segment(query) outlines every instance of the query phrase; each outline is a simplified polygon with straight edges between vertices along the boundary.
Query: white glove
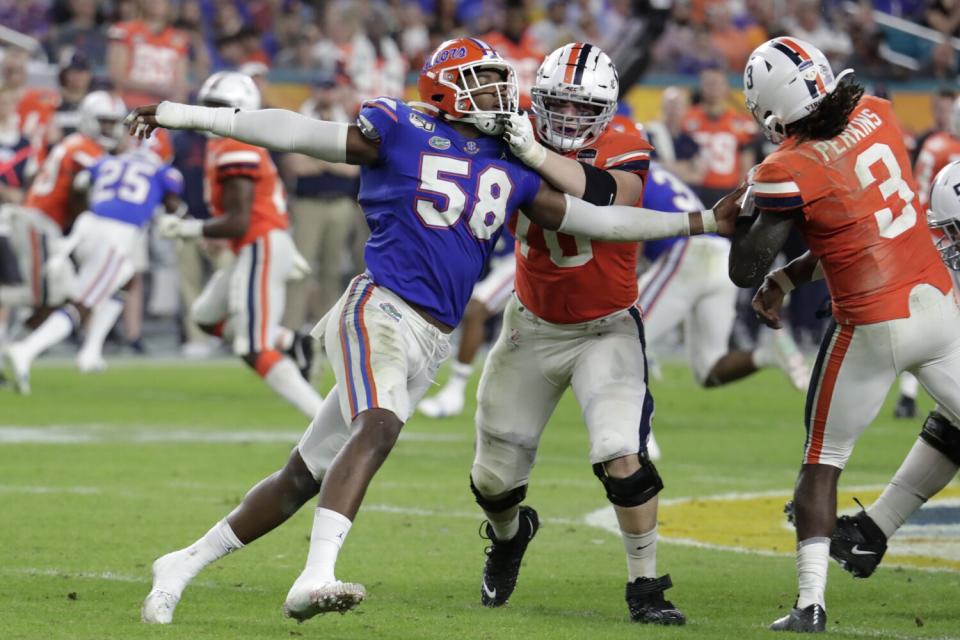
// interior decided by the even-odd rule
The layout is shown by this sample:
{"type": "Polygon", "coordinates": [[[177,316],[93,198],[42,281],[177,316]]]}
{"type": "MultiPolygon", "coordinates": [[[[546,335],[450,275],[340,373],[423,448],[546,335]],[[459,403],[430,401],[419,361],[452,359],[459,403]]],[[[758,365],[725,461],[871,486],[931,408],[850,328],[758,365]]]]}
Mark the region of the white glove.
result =
{"type": "Polygon", "coordinates": [[[292,258],[292,266],[287,278],[288,281],[298,281],[302,280],[312,273],[312,269],[308,260],[295,249],[292,258]]]}
{"type": "Polygon", "coordinates": [[[162,237],[173,239],[181,238],[186,239],[198,238],[202,235],[203,221],[190,218],[182,218],[178,216],[170,214],[164,214],[157,219],[157,230],[162,237]]]}
{"type": "Polygon", "coordinates": [[[536,140],[531,120],[527,115],[513,113],[503,119],[504,127],[504,138],[510,146],[512,153],[529,167],[536,169],[542,166],[546,158],[546,148],[536,140]]]}

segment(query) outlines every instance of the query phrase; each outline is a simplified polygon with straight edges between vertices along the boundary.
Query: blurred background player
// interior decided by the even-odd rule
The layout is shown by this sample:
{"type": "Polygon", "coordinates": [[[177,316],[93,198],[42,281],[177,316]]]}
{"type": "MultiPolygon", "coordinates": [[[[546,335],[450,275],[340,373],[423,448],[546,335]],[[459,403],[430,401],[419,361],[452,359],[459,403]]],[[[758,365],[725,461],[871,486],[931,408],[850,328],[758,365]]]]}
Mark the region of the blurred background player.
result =
{"type": "Polygon", "coordinates": [[[903,369],[915,373],[951,423],[958,424],[960,401],[960,308],[949,276],[916,209],[915,184],[903,136],[889,101],[863,95],[864,88],[845,71],[836,79],[824,54],[808,43],[787,37],[772,39],[753,52],[743,74],[747,106],[768,137],[781,146],[761,163],[751,178],[757,211],[746,210],[732,241],[730,278],[741,287],[762,285],[754,299],[754,310],[769,326],[777,326],[784,295],[800,284],[824,277],[831,293],[834,322],[824,337],[808,393],[804,455],[795,490],[798,598],[791,612],[769,625],[776,631],[821,632],[826,629],[825,593],[831,536],[836,528],[836,495],[838,480],[860,435],[876,417],[894,380],[903,369]],[[766,273],[796,224],[811,250],[782,268],[766,273]]]}
{"type": "Polygon", "coordinates": [[[4,348],[10,320],[9,307],[5,306],[3,300],[11,296],[4,290],[9,287],[16,287],[22,284],[16,255],[10,240],[12,229],[12,205],[19,205],[25,196],[26,169],[31,153],[31,144],[18,128],[16,109],[16,94],[12,87],[0,84],[0,353],[4,348]]]}
{"type": "Polygon", "coordinates": [[[161,164],[145,152],[131,152],[120,156],[106,155],[76,177],[73,188],[86,192],[90,209],[78,216],[69,235],[43,267],[55,277],[64,269],[71,269],[67,264],[72,254],[78,265],[76,277],[71,284],[67,303],[54,310],[39,327],[24,339],[9,346],[6,355],[12,368],[15,388],[24,395],[30,392],[29,376],[32,361],[49,348],[68,338],[75,329],[86,327],[86,338],[76,360],[81,371],[99,370],[106,366],[102,354],[103,342],[122,311],[123,305],[114,295],[125,287],[135,272],[134,259],[146,227],[161,204],[169,213],[178,210],[183,183],[180,174],[170,166],[161,164]]]}
{"type": "MultiPolygon", "coordinates": [[[[880,563],[886,551],[888,539],[928,500],[949,484],[960,469],[960,429],[957,422],[948,417],[949,413],[937,407],[928,416],[914,445],[878,499],[871,505],[854,516],[841,516],[831,537],[830,554],[846,570],[858,578],[870,577],[880,563]]],[[[940,171],[933,182],[927,221],[931,230],[937,237],[937,248],[956,285],[960,277],[960,161],[953,161],[940,171]]]]}
{"type": "Polygon", "coordinates": [[[466,387],[474,368],[474,360],[485,339],[487,323],[490,319],[502,313],[513,293],[516,272],[515,241],[509,229],[505,229],[492,252],[485,277],[474,287],[460,326],[460,339],[456,359],[452,364],[449,379],[442,389],[432,397],[424,399],[417,409],[426,416],[432,418],[455,416],[462,413],[465,402],[466,387]]]}
{"type": "MultiPolygon", "coordinates": [[[[206,160],[206,186],[213,217],[206,221],[167,215],[158,220],[160,235],[192,241],[201,238],[228,238],[236,258],[230,265],[215,272],[192,308],[193,320],[207,333],[230,341],[234,353],[259,375],[274,392],[308,417],[315,416],[322,399],[306,378],[310,366],[305,353],[301,367],[283,352],[310,348],[309,339],[279,325],[284,309],[287,280],[303,276],[308,268],[297,253],[287,229],[286,194],[269,154],[265,149],[227,138],[213,136],[208,140],[206,160]]],[[[218,72],[207,79],[198,94],[198,102],[207,106],[255,110],[260,108],[260,93],[249,76],[235,72],[218,72]]]]}
{"type": "Polygon", "coordinates": [[[731,93],[725,69],[718,67],[704,69],[700,74],[700,102],[686,111],[683,128],[699,146],[705,168],[700,182],[690,184],[703,202],[714,202],[737,186],[756,162],[756,155],[751,146],[757,133],[756,125],[744,114],[730,103],[731,93]]]}
{"type": "Polygon", "coordinates": [[[85,196],[73,189],[74,181],[80,172],[92,166],[104,152],[115,150],[124,134],[121,122],[126,113],[125,105],[117,96],[103,91],[96,91],[87,95],[80,104],[81,118],[78,131],[66,137],[51,149],[30,186],[22,206],[13,209],[11,239],[24,283],[21,287],[0,290],[0,306],[30,307],[36,311],[32,326],[43,320],[47,312],[65,301],[69,282],[68,265],[55,277],[44,269],[44,264],[79,212],[86,206],[85,196]]]}
{"type": "MultiPolygon", "coordinates": [[[[590,443],[589,460],[616,513],[627,558],[626,602],[632,621],[668,625],[685,624],[685,616],[663,595],[672,585],[669,575],[656,576],[657,494],[664,485],[646,449],[655,405],[648,387],[643,324],[637,307],[637,243],[594,242],[588,237],[550,231],[530,219],[526,209],[516,219],[516,293],[507,304],[501,333],[486,359],[480,381],[476,419],[476,452],[471,474],[471,488],[488,521],[484,534],[489,540],[481,587],[481,604],[490,607],[505,606],[514,591],[524,554],[540,525],[537,511],[523,503],[542,434],[564,391],[571,387],[581,408],[590,443]]],[[[589,43],[570,43],[544,58],[531,91],[534,119],[514,113],[506,129],[513,153],[556,186],[596,204],[637,204],[642,198],[651,147],[630,122],[628,127],[612,128],[620,82],[610,57],[589,43]]]]}
{"type": "MultiPolygon", "coordinates": [[[[691,368],[698,383],[705,388],[718,387],[740,379],[766,367],[779,367],[798,391],[805,391],[809,378],[809,372],[802,356],[789,334],[769,332],[769,339],[752,351],[729,351],[729,342],[736,312],[737,289],[726,275],[730,241],[714,234],[689,238],[668,239],[645,243],[644,255],[653,262],[640,279],[638,304],[643,312],[646,337],[652,351],[683,322],[684,339],[691,368]]],[[[646,208],[682,212],[702,207],[700,201],[686,184],[657,163],[652,162],[642,202],[646,208]]]]}

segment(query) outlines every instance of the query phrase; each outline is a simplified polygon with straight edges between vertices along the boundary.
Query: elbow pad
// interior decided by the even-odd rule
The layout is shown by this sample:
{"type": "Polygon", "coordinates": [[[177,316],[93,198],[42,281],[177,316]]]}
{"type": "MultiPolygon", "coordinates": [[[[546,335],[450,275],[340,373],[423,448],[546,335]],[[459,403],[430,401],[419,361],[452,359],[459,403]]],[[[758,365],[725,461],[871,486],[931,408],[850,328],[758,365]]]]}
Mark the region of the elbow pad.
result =
{"type": "Polygon", "coordinates": [[[585,179],[585,185],[582,199],[589,203],[601,206],[609,205],[614,203],[617,192],[617,183],[615,178],[608,172],[586,163],[581,162],[579,163],[583,168],[585,179]]]}

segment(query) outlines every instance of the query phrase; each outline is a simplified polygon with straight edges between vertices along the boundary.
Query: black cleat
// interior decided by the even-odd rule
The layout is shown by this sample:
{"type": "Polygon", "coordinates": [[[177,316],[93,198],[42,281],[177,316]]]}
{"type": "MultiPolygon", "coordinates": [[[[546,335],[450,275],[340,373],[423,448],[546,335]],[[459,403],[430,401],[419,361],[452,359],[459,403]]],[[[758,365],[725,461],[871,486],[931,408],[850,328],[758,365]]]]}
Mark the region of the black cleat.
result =
{"type": "Polygon", "coordinates": [[[309,382],[311,377],[314,358],[314,350],[313,337],[308,334],[303,334],[295,330],[291,347],[285,352],[294,362],[304,379],[309,382]]]}
{"type": "Polygon", "coordinates": [[[836,560],[842,568],[850,573],[856,578],[867,578],[872,574],[880,563],[887,548],[887,541],[883,532],[860,506],[861,512],[853,516],[842,516],[838,518],[834,531],[831,537],[830,556],[836,560]]]}
{"type": "Polygon", "coordinates": [[[899,419],[904,419],[915,418],[917,414],[916,399],[901,395],[895,405],[893,417],[899,419]]]}
{"type": "Polygon", "coordinates": [[[820,633],[826,631],[826,612],[819,604],[812,604],[802,610],[794,606],[788,615],[778,619],[769,625],[769,629],[776,631],[788,631],[800,633],[820,633]]]}
{"type": "Polygon", "coordinates": [[[685,615],[674,606],[672,602],[668,601],[664,598],[664,592],[673,586],[668,574],[658,578],[641,577],[626,584],[626,598],[631,620],[638,623],[668,625],[684,625],[686,621],[685,615]]]}
{"type": "Polygon", "coordinates": [[[507,603],[515,588],[523,556],[528,545],[539,529],[539,519],[535,509],[523,505],[519,510],[519,531],[511,540],[501,542],[496,539],[491,525],[487,521],[483,537],[490,539],[491,544],[485,551],[487,558],[484,569],[481,587],[481,605],[488,607],[499,607],[507,603]]]}

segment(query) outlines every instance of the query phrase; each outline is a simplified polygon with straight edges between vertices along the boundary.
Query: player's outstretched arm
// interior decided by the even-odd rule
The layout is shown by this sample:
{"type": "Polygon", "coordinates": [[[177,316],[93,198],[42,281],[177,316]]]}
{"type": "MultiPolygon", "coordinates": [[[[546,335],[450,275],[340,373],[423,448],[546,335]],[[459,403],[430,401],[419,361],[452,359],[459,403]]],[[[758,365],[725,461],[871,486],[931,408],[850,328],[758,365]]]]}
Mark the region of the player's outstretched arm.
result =
{"type": "Polygon", "coordinates": [[[203,107],[165,101],[159,104],[137,107],[126,119],[131,134],[141,138],[149,137],[155,128],[184,129],[209,132],[277,151],[300,153],[331,162],[355,164],[370,164],[378,159],[378,143],[363,136],[355,125],[317,120],[287,110],[269,109],[246,111],[225,107],[203,107]]]}
{"type": "Polygon", "coordinates": [[[629,242],[710,233],[731,234],[740,208],[736,201],[744,194],[745,186],[724,197],[711,210],[690,212],[685,215],[622,205],[598,206],[568,195],[561,194],[545,183],[541,183],[540,189],[531,205],[524,208],[525,215],[545,228],[562,232],[606,241],[629,242]]]}
{"type": "Polygon", "coordinates": [[[625,171],[600,169],[561,155],[547,148],[537,140],[529,116],[514,113],[504,119],[504,137],[515,156],[536,171],[556,189],[595,204],[632,204],[639,200],[643,192],[643,181],[638,175],[625,171]]]}
{"type": "Polygon", "coordinates": [[[745,288],[752,288],[760,285],[777,255],[781,250],[793,226],[796,215],[794,211],[776,212],[761,210],[755,217],[742,219],[738,224],[733,236],[729,262],[729,276],[735,285],[745,288]]]}

